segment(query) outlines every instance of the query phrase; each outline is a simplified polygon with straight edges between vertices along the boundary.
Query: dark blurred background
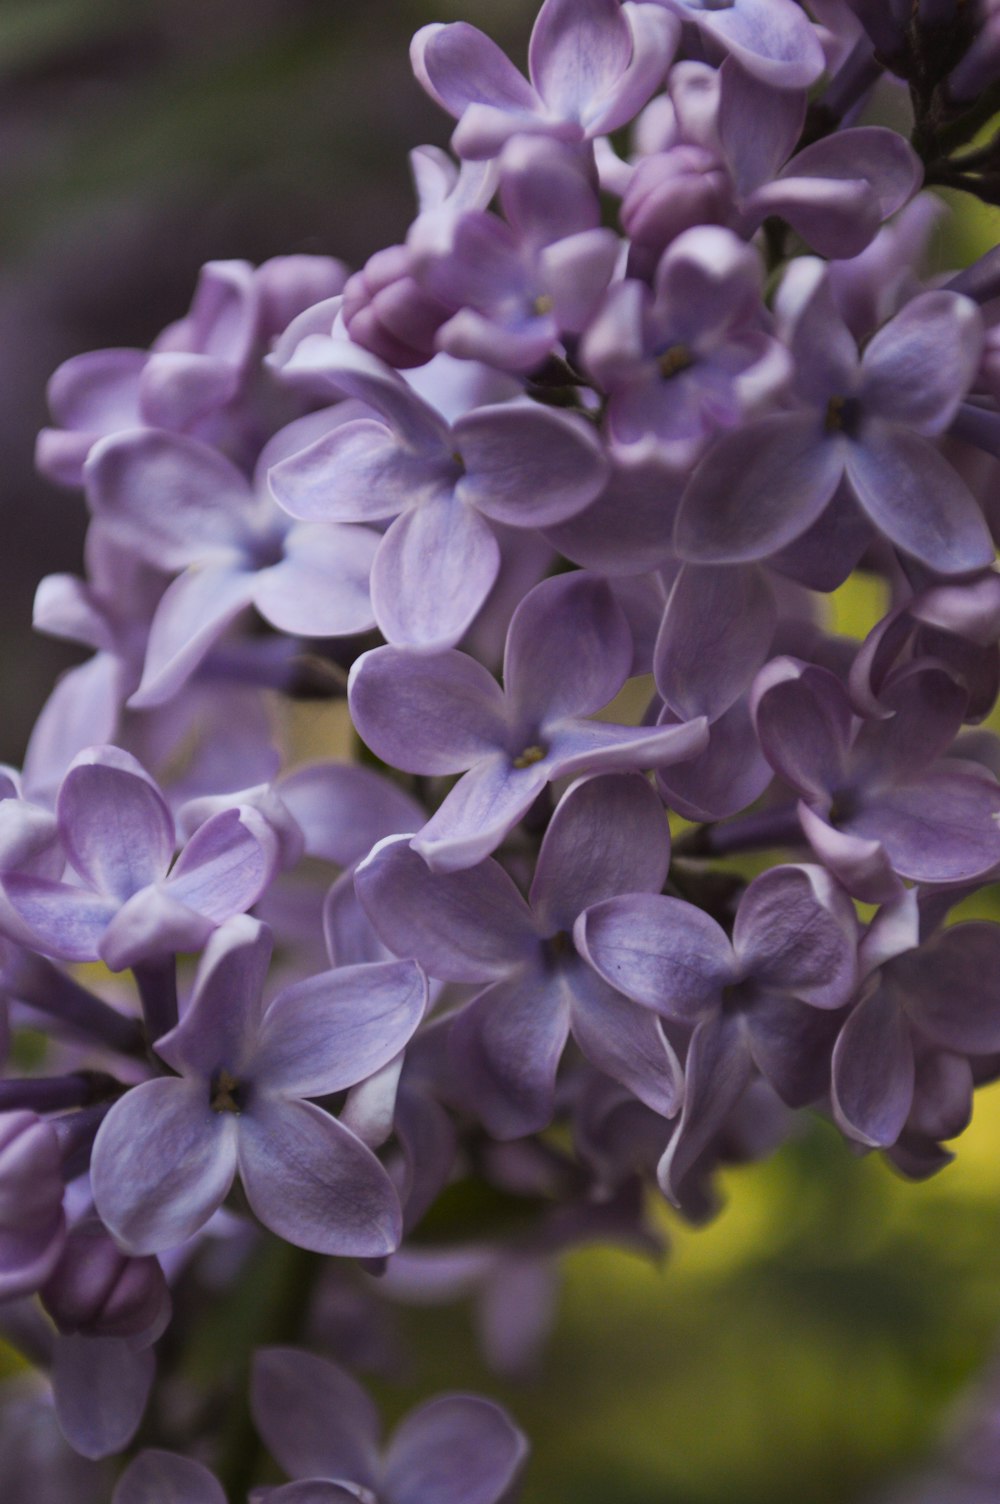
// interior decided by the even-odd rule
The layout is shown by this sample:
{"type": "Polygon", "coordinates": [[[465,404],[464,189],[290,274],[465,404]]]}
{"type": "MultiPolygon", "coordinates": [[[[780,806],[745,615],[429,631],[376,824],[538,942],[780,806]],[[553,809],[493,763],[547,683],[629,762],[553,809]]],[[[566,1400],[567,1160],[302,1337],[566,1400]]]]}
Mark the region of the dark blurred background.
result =
{"type": "MultiPolygon", "coordinates": [[[[142,0],[0,0],[0,431],[4,549],[0,553],[0,756],[19,762],[29,727],[68,652],[29,631],[32,594],[42,573],[78,568],[85,519],[80,499],[39,482],[32,469],[34,435],[45,419],[44,382],[63,358],[102,345],[143,345],[186,308],[202,261],[303,251],[336,254],[354,266],[404,233],[414,210],[405,153],[420,142],[446,143],[451,125],[424,97],[408,70],[408,38],[426,20],[471,19],[522,61],[535,0],[142,0]]],[[[497,1388],[475,1357],[467,1311],[414,1313],[418,1389],[467,1386],[500,1392],[532,1435],[536,1453],[525,1504],[853,1504],[932,1445],[942,1415],[992,1350],[1000,1317],[1000,1096],[987,1092],[955,1167],[927,1186],[904,1185],[873,1159],[857,1164],[829,1129],[817,1125],[767,1165],[728,1177],[729,1210],[705,1233],[672,1226],[676,1255],[660,1270],[615,1251],[573,1255],[554,1347],[528,1388],[497,1388]]],[[[996,217],[966,208],[948,247],[956,260],[996,240],[996,217]]],[[[865,601],[852,586],[834,602],[840,630],[864,631],[865,601]]]]}

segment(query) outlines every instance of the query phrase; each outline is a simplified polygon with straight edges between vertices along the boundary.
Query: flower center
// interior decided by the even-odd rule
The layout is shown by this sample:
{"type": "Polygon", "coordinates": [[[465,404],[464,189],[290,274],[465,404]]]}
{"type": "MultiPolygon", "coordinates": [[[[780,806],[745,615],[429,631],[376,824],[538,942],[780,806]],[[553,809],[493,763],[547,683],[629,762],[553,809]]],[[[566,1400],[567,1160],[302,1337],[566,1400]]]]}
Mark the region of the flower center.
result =
{"type": "Polygon", "coordinates": [[[515,769],[525,769],[543,760],[547,755],[547,748],[539,744],[533,744],[526,747],[516,756],[512,760],[512,764],[515,769]]]}
{"type": "Polygon", "coordinates": [[[824,425],[827,434],[841,432],[850,438],[855,437],[859,428],[861,416],[861,406],[856,398],[833,396],[828,402],[824,425]]]}
{"type": "Polygon", "coordinates": [[[535,298],[532,306],[534,314],[539,317],[544,316],[552,312],[554,305],[554,300],[552,296],[548,294],[541,294],[535,298]]]}
{"type": "Polygon", "coordinates": [[[670,346],[660,354],[657,361],[661,375],[668,380],[688,369],[692,366],[694,359],[692,353],[686,345],[679,343],[670,346]]]}
{"type": "Polygon", "coordinates": [[[216,1113],[228,1112],[240,1115],[246,1104],[246,1087],[226,1069],[222,1067],[212,1078],[210,1085],[210,1107],[216,1113]]]}

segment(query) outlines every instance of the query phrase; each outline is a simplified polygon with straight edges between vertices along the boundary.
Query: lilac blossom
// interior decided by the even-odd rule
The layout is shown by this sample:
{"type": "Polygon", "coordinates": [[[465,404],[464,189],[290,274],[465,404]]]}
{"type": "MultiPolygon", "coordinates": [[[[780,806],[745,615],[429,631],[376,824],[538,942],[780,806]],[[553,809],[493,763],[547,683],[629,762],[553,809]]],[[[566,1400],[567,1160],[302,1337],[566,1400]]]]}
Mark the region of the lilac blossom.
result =
{"type": "Polygon", "coordinates": [[[490,522],[532,529],[564,521],[597,497],[607,472],[597,436],[581,418],[520,401],[479,407],[450,426],[388,367],[348,343],[314,338],[305,341],[286,368],[292,371],[315,362],[336,386],[373,406],[382,417],[349,422],[273,467],[268,478],[273,495],[288,512],[309,522],[391,522],[375,553],[371,581],[374,617],[390,642],[426,647],[450,647],[461,638],[486,600],[500,569],[500,547],[490,522]]]}
{"type": "Polygon", "coordinates": [[[967,1057],[994,1054],[1000,1047],[1000,1008],[993,983],[1000,960],[1000,929],[993,923],[967,922],[923,936],[917,890],[910,889],[876,915],[862,943],[860,953],[866,984],[842,1029],[833,1054],[832,1101],[838,1124],[853,1138],[870,1147],[889,1148],[905,1134],[934,1140],[955,1137],[970,1120],[973,1078],[967,1057]]]}
{"type": "Polygon", "coordinates": [[[829,670],[781,656],[760,672],[754,686],[754,716],[762,749],[777,773],[799,796],[798,813],[804,835],[818,857],[855,896],[869,902],[885,902],[899,895],[901,877],[920,882],[953,883],[987,874],[1000,860],[1000,783],[983,765],[948,755],[966,707],[966,694],[942,668],[918,662],[901,669],[881,690],[882,713],[877,719],[857,720],[842,682],[829,670]]]}
{"type": "Polygon", "coordinates": [[[245,261],[211,262],[203,269],[189,315],[162,332],[150,351],[114,348],[74,357],[58,368],[49,385],[49,405],[59,428],[42,430],[36,458],[42,472],[63,484],[80,485],[87,456],[98,439],[140,427],[191,433],[242,456],[249,442],[261,446],[260,421],[239,410],[239,403],[258,374],[257,362],[270,340],[301,310],[342,290],[345,273],[343,264],[325,257],[293,256],[276,258],[255,269],[245,261]]]}
{"type": "Polygon", "coordinates": [[[993,545],[976,498],[932,441],[947,429],[978,365],[982,337],[978,309],[968,300],[947,292],[928,292],[914,299],[872,339],[859,359],[855,342],[836,309],[820,264],[807,268],[800,261],[795,283],[802,292],[790,343],[797,370],[793,389],[801,406],[753,419],[715,444],[696,469],[683,496],[677,518],[675,544],[682,557],[721,564],[764,558],[801,536],[835,498],[843,477],[869,522],[900,549],[941,574],[962,574],[992,563],[993,545]]]}
{"type": "Polygon", "coordinates": [[[607,704],[623,685],[631,669],[632,643],[627,621],[606,584],[590,575],[574,574],[545,581],[526,596],[513,616],[507,640],[503,690],[480,664],[460,652],[416,656],[396,647],[378,648],[360,658],[353,669],[348,694],[357,730],[376,754],[404,770],[434,775],[459,772],[464,774],[411,844],[434,870],[447,871],[472,866],[492,852],[551,780],[583,773],[656,767],[694,755],[706,741],[706,724],[702,718],[667,728],[628,727],[586,718],[607,704]]]}
{"type": "Polygon", "coordinates": [[[791,371],[787,350],[767,332],[762,307],[763,270],[757,254],[725,229],[704,226],[684,232],[666,251],[657,268],[652,292],[641,282],[629,279],[614,285],[600,314],[591,322],[581,346],[581,361],[608,397],[607,421],[610,434],[618,443],[633,443],[652,436],[667,459],[681,465],[697,456],[706,439],[720,429],[733,428],[780,390],[791,371]]]}
{"type": "Polygon", "coordinates": [[[414,257],[417,281],[442,302],[451,302],[453,313],[436,331],[435,347],[463,359],[476,359],[513,372],[532,372],[557,348],[561,336],[581,334],[595,311],[620,257],[620,241],[613,231],[600,227],[600,205],[589,173],[572,148],[553,140],[519,137],[507,144],[500,162],[500,205],[506,220],[494,214],[467,212],[455,220],[446,250],[414,257]]]}
{"type": "Polygon", "coordinates": [[[132,432],[97,445],[87,464],[88,499],[95,516],[121,546],[132,550],[147,562],[180,573],[161,599],[150,624],[143,679],[129,703],[143,709],[174,696],[228,626],[252,604],[278,630],[310,636],[334,636],[364,632],[374,624],[368,582],[379,539],[370,529],[346,527],[331,522],[291,525],[266,490],[267,470],[286,454],[350,414],[311,415],[275,436],[261,454],[252,484],[223,454],[195,438],[156,432],[132,432]]]}
{"type": "Polygon", "coordinates": [[[462,157],[485,158],[493,157],[513,134],[544,134],[577,145],[629,123],[661,83],[674,54],[679,34],[678,22],[651,3],[623,4],[611,0],[543,0],[529,44],[530,84],[490,39],[466,22],[421,27],[411,45],[411,60],[418,79],[433,99],[460,122],[451,141],[462,157]]]}
{"type": "Polygon", "coordinates": [[[70,869],[70,882],[23,869],[5,872],[0,883],[6,904],[18,920],[14,935],[50,955],[72,960],[102,959],[115,971],[149,958],[200,947],[219,924],[253,906],[277,871],[278,840],[270,824],[251,806],[230,806],[200,826],[175,860],[174,820],[158,787],[134,758],[114,747],[90,748],[74,761],[62,782],[56,804],[57,833],[70,869]]]}
{"type": "Polygon", "coordinates": [[[827,1086],[833,1037],[829,1018],[849,1000],[856,981],[856,920],[847,896],[822,868],[811,866],[774,867],[752,881],[739,905],[731,939],[707,913],[684,901],[659,895],[629,895],[609,898],[581,915],[575,926],[576,943],[602,977],[640,1003],[693,1030],[685,1064],[685,1091],[682,1115],[660,1167],[661,1185],[674,1196],[684,1177],[758,1070],[789,1105],[801,1106],[819,1097],[827,1086]]]}
{"type": "MultiPolygon", "coordinates": [[[[373,1504],[498,1504],[507,1499],[525,1460],[527,1441],[500,1406],[477,1396],[460,1394],[442,1396],[424,1403],[398,1425],[384,1450],[380,1446],[378,1415],[370,1399],[351,1376],[331,1362],[294,1348],[262,1348],[255,1357],[250,1400],[258,1430],[276,1460],[292,1478],[339,1485],[336,1490],[316,1491],[315,1498],[333,1504],[354,1500],[371,1500],[373,1504]]],[[[313,1496],[278,1488],[266,1496],[275,1502],[313,1496]]]]}
{"type": "Polygon", "coordinates": [[[651,787],[639,774],[603,774],[575,783],[559,804],[543,840],[527,903],[498,863],[490,860],[460,872],[432,873],[404,835],[378,844],[354,877],[361,901],[379,934],[397,956],[413,956],[432,977],[485,986],[451,1023],[450,1044],[457,1074],[470,1105],[496,1138],[520,1137],[546,1126],[553,1116],[556,1072],[570,1033],[590,1062],[624,1083],[655,1111],[671,1117],[679,1106],[680,1066],[655,1017],[600,981],[575,950],[571,938],[577,917],[593,904],[624,892],[660,893],[669,863],[669,834],[662,805],[651,787]]]}
{"type": "Polygon", "coordinates": [[[91,1171],[99,1215],[123,1247],[135,1255],[154,1253],[181,1243],[201,1227],[225,1198],[238,1170],[248,1202],[261,1221],[291,1242],[329,1254],[375,1256],[391,1251],[399,1240],[400,1210],[390,1182],[372,1153],[332,1116],[306,1099],[327,1096],[369,1075],[400,1051],[420,1020],[426,987],[412,962],[340,969],[285,988],[264,1008],[261,997],[272,946],[268,931],[257,922],[241,917],[221,929],[207,945],[191,1002],[176,1029],[156,1042],[157,1054],[178,1074],[158,1077],[133,1088],[113,1107],[98,1132],[91,1171]]]}

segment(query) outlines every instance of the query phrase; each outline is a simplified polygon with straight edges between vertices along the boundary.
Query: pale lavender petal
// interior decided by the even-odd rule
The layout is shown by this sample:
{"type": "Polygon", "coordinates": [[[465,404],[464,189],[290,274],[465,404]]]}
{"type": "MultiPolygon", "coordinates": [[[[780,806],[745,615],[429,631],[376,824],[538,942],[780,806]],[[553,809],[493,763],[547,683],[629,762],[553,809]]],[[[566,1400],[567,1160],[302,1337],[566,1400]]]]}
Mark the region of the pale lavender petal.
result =
{"type": "Polygon", "coordinates": [[[816,414],[776,414],[753,420],[733,433],[722,434],[701,462],[683,494],[676,522],[674,546],[682,558],[704,563],[738,563],[767,557],[800,536],[817,519],[837,488],[845,465],[844,445],[838,435],[826,435],[816,414]]]}
{"type": "Polygon", "coordinates": [[[481,664],[463,653],[449,651],[433,655],[415,654],[391,645],[364,654],[352,667],[349,684],[349,701],[352,719],[360,736],[378,757],[402,771],[435,775],[460,772],[505,745],[507,739],[503,695],[497,683],[481,664]]]}
{"type": "Polygon", "coordinates": [[[413,389],[393,368],[347,338],[326,338],[310,334],[284,368],[294,373],[298,370],[321,372],[339,393],[363,402],[382,414],[408,449],[438,460],[448,456],[449,429],[442,417],[430,404],[421,399],[413,389]]]}
{"type": "Polygon", "coordinates": [[[422,972],[411,960],[338,968],[289,986],[276,996],[264,1013],[258,1037],[257,1058],[252,1070],[254,1084],[267,1092],[296,1097],[321,1097],[347,1088],[377,1072],[403,1049],[421,1021],[427,1001],[427,984],[422,972]]]}
{"type": "Polygon", "coordinates": [[[139,378],[139,396],[144,417],[152,427],[181,430],[208,416],[232,400],[239,390],[241,373],[230,359],[203,354],[164,350],[151,352],[139,378]]]}
{"type": "Polygon", "coordinates": [[[741,901],[733,930],[733,943],[741,970],[767,988],[786,991],[817,1008],[838,1008],[848,1001],[856,984],[857,923],[853,906],[843,889],[820,867],[804,866],[775,866],[752,880],[741,901]]]}
{"type": "MultiPolygon", "coordinates": [[[[76,1452],[95,1460],[124,1450],[135,1434],[143,1415],[155,1375],[155,1360],[151,1349],[135,1352],[125,1338],[60,1336],[56,1342],[52,1377],[56,1412],[61,1430],[76,1452]]],[[[199,1504],[193,1496],[187,1495],[183,1504],[199,1504]]]]}
{"type": "Polygon", "coordinates": [[[64,780],[55,806],[64,848],[74,868],[96,892],[122,900],[165,875],[175,847],[174,822],[165,801],[146,771],[129,754],[112,747],[91,749],[77,757],[64,780]]]}
{"type": "Polygon", "coordinates": [[[670,861],[669,827],[662,804],[648,780],[638,773],[596,775],[574,784],[558,804],[539,850],[530,896],[537,922],[544,930],[569,931],[582,911],[591,905],[618,894],[646,891],[657,893],[663,888],[670,861]]]}
{"type": "Polygon", "coordinates": [[[165,885],[169,895],[218,924],[246,911],[266,889],[278,870],[279,848],[277,836],[268,821],[250,805],[242,805],[215,815],[200,826],[185,846],[165,885]]]}
{"type": "Polygon", "coordinates": [[[428,489],[440,484],[439,465],[403,444],[397,434],[381,422],[363,418],[334,429],[298,453],[276,464],[268,473],[268,487],[275,500],[292,516],[309,521],[342,522],[368,522],[394,517],[419,501],[428,489]]]}
{"type": "Polygon", "coordinates": [[[201,1463],[187,1457],[151,1449],[142,1452],[131,1462],[119,1480],[111,1504],[226,1504],[225,1494],[217,1480],[201,1463]]]}
{"type": "Polygon", "coordinates": [[[645,446],[634,446],[611,456],[612,468],[606,488],[590,506],[559,526],[546,529],[546,537],[565,556],[581,566],[607,576],[635,574],[662,566],[672,555],[672,531],[683,479],[645,446]]]}
{"type": "Polygon", "coordinates": [[[316,1355],[292,1348],[264,1347],[254,1355],[249,1401],[256,1426],[269,1450],[285,1472],[292,1476],[348,1478],[370,1488],[375,1485],[378,1462],[379,1419],[372,1401],[359,1384],[340,1367],[316,1355]]]}
{"type": "Polygon", "coordinates": [[[872,1147],[886,1147],[896,1142],[909,1114],[914,1092],[915,1068],[909,1024],[891,989],[882,985],[855,1007],[844,1026],[833,1053],[832,1092],[835,1117],[845,1133],[872,1147]]]}
{"type": "Polygon", "coordinates": [[[756,190],[743,205],[740,226],[747,235],[769,216],[784,219],[814,250],[829,258],[848,259],[858,255],[870,244],[876,233],[881,219],[878,202],[867,182],[860,178],[846,180],[834,177],[806,177],[797,175],[780,177],[756,190]]]}
{"type": "Polygon", "coordinates": [[[581,118],[590,137],[615,131],[633,120],[662,82],[676,50],[680,35],[679,26],[653,4],[643,3],[632,4],[627,0],[622,6],[632,37],[632,59],[606,92],[592,100],[581,118]]]}
{"type": "Polygon", "coordinates": [[[332,964],[337,966],[359,964],[389,959],[390,954],[376,933],[360,903],[355,890],[353,869],[348,869],[333,883],[324,900],[322,912],[323,934],[328,956],[332,964]]]}
{"type": "Polygon", "coordinates": [[[577,922],[574,933],[579,951],[610,985],[636,1001],[682,1022],[692,1022],[719,1005],[723,989],[738,977],[732,946],[721,927],[707,914],[684,901],[653,894],[638,893],[609,899],[587,910],[577,922]]]}
{"type": "Polygon", "coordinates": [[[218,563],[195,567],[182,574],[168,587],[158,607],[151,626],[141,684],[128,703],[133,709],[148,709],[161,705],[177,694],[236,616],[248,607],[253,599],[255,580],[253,573],[230,564],[218,563]]]}
{"type": "Polygon", "coordinates": [[[86,353],[71,358],[60,365],[49,380],[47,388],[48,405],[55,421],[65,428],[80,430],[96,435],[141,426],[142,420],[138,405],[138,378],[148,358],[148,351],[128,348],[111,348],[86,353]]]}
{"type": "Polygon", "coordinates": [[[3,877],[2,890],[5,898],[25,927],[21,939],[46,954],[68,960],[83,961],[97,959],[102,936],[118,908],[118,903],[84,889],[25,874],[11,873],[3,877]]]}
{"type": "Polygon", "coordinates": [[[453,1064],[468,1104],[494,1137],[505,1140],[540,1131],[550,1123],[553,1114],[556,1072],[570,1029],[570,997],[563,976],[528,969],[519,976],[493,985],[455,1016],[448,1039],[453,1064]]]}
{"type": "Polygon", "coordinates": [[[387,1504],[496,1504],[506,1497],[528,1454],[527,1440],[498,1405],[472,1395],[452,1395],[431,1400],[410,1413],[396,1429],[385,1454],[380,1490],[387,1504]]]}
{"type": "Polygon", "coordinates": [[[133,1088],[113,1106],[101,1126],[94,1147],[91,1174],[93,1195],[100,1217],[122,1248],[134,1255],[156,1253],[180,1245],[201,1228],[227,1196],[236,1170],[236,1116],[211,1111],[209,1084],[206,1080],[163,1077],[133,1088]]]}
{"type": "Polygon", "coordinates": [[[261,1011],[261,996],[274,942],[267,927],[246,915],[231,919],[212,934],[205,948],[197,973],[193,995],[178,1026],[156,1041],[157,1053],[176,1071],[197,1075],[206,1084],[221,1066],[238,1077],[252,1057],[261,1011]]]}
{"type": "Polygon", "coordinates": [[[991,922],[962,923],[938,934],[919,948],[899,956],[891,964],[890,977],[909,1016],[939,1045],[962,1054],[985,1055],[1000,1051],[1000,997],[995,981],[1000,972],[1000,928],[991,922]]]}
{"type": "Polygon", "coordinates": [[[825,58],[818,34],[805,14],[793,0],[739,0],[733,5],[720,8],[711,0],[674,0],[672,7],[687,19],[695,20],[712,36],[718,39],[748,72],[779,89],[808,88],[824,72],[825,58]]]}
{"type": "Polygon", "coordinates": [[[252,1493],[247,1504],[370,1504],[372,1494],[361,1485],[332,1482],[319,1478],[307,1479],[252,1493]]]}
{"type": "Polygon", "coordinates": [[[153,566],[175,571],[221,550],[228,553],[242,541],[256,505],[247,480],[219,451],[197,440],[156,430],[144,430],[102,441],[92,452],[86,467],[88,495],[92,509],[120,541],[153,566]]]}
{"type": "Polygon", "coordinates": [[[278,630],[293,635],[331,637],[356,634],[370,630],[375,622],[369,587],[369,580],[380,539],[375,531],[366,527],[319,523],[294,526],[286,538],[284,560],[257,573],[252,599],[260,614],[278,630]]]}
{"type": "Polygon", "coordinates": [[[545,760],[520,769],[513,767],[509,755],[503,754],[484,758],[455,785],[432,817],[413,840],[412,846],[435,872],[449,872],[473,866],[491,854],[530,806],[553,774],[550,766],[545,760]]]}
{"type": "Polygon", "coordinates": [[[307,853],[345,868],[367,854],[377,841],[395,833],[416,830],[425,816],[421,806],[390,779],[368,767],[356,764],[324,762],[301,768],[279,781],[280,797],[304,832],[307,853]]]}
{"type": "Polygon", "coordinates": [[[692,759],[708,744],[709,724],[703,717],[683,724],[652,727],[623,727],[599,721],[567,721],[552,729],[549,739],[551,777],[572,776],[589,772],[645,770],[692,759]]]}
{"type": "Polygon", "coordinates": [[[112,918],[98,946],[98,956],[111,971],[120,971],[146,960],[169,957],[177,953],[200,951],[215,927],[213,922],[173,897],[164,886],[154,885],[143,890],[125,903],[112,918]]]}
{"type": "Polygon", "coordinates": [[[581,121],[590,105],[612,89],[631,61],[632,43],[629,27],[618,0],[544,0],[532,32],[529,50],[529,72],[534,86],[553,115],[581,121]]]}
{"type": "Polygon", "coordinates": [[[994,548],[982,511],[965,482],[930,440],[906,428],[880,420],[872,420],[865,426],[861,442],[848,444],[846,454],[847,474],[859,502],[876,527],[904,552],[917,558],[938,574],[961,574],[983,568],[993,562],[994,548]]]}
{"type": "Polygon", "coordinates": [[[596,576],[576,573],[545,580],[524,598],[512,618],[505,651],[504,682],[517,721],[540,726],[561,717],[593,714],[609,702],[620,689],[630,670],[633,644],[627,622],[608,585],[596,576]]]}
{"type": "Polygon", "coordinates": [[[400,1242],[402,1223],[398,1199],[389,1177],[373,1153],[332,1116],[310,1102],[273,1097],[263,1092],[253,1097],[251,1108],[237,1119],[239,1171],[248,1202],[258,1219],[280,1238],[312,1251],[338,1256],[377,1258],[393,1252],[400,1242]]]}
{"type": "Polygon", "coordinates": [[[447,25],[438,23],[422,27],[413,38],[410,55],[416,77],[435,101],[456,118],[460,118],[469,105],[482,103],[513,113],[532,113],[541,106],[537,94],[496,44],[476,27],[460,22],[447,25]]]}
{"type": "Polygon", "coordinates": [[[683,1072],[656,1013],[624,996],[585,967],[581,966],[572,972],[571,1030],[582,1052],[599,1070],[626,1086],[651,1110],[668,1119],[679,1111],[683,1094],[683,1072]]]}
{"type": "Polygon", "coordinates": [[[608,467],[601,442],[593,426],[579,418],[536,405],[519,402],[480,408],[457,421],[453,433],[466,470],[456,488],[456,498],[499,522],[522,527],[545,527],[558,524],[581,510],[598,496],[607,479],[608,467]]]}
{"type": "Polygon", "coordinates": [[[500,569],[500,547],[490,525],[450,492],[440,492],[394,520],[378,548],[371,574],[371,596],[377,622],[389,642],[413,645],[424,649],[452,647],[463,635],[486,600],[500,569]]]}
{"type": "Polygon", "coordinates": [[[405,835],[381,842],[355,872],[355,888],[366,912],[386,945],[398,956],[414,957],[427,972],[438,979],[481,983],[499,980],[525,962],[538,947],[538,934],[530,910],[507,873],[491,859],[456,873],[431,871],[405,835]]]}
{"type": "Polygon", "coordinates": [[[775,177],[792,152],[800,136],[805,117],[806,97],[800,90],[775,90],[772,85],[755,76],[732,60],[726,60],[719,72],[719,97],[718,130],[720,143],[738,195],[742,198],[775,177]]]}
{"type": "Polygon", "coordinates": [[[681,1202],[685,1176],[721,1128],[753,1077],[755,1070],[739,1015],[722,1015],[704,1021],[696,1028],[689,1047],[686,1063],[686,1091],[681,1119],[658,1167],[658,1180],[665,1194],[675,1205],[681,1202]]]}
{"type": "Polygon", "coordinates": [[[774,595],[762,571],[752,566],[725,568],[687,564],[681,568],[672,586],[654,655],[654,673],[660,694],[680,719],[692,719],[703,714],[714,722],[741,696],[766,659],[778,617],[774,595]]]}
{"type": "Polygon", "coordinates": [[[983,344],[982,317],[972,300],[941,289],[916,296],[873,337],[863,356],[861,396],[867,407],[882,418],[907,424],[926,434],[940,434],[949,426],[977,374],[983,344]]]}

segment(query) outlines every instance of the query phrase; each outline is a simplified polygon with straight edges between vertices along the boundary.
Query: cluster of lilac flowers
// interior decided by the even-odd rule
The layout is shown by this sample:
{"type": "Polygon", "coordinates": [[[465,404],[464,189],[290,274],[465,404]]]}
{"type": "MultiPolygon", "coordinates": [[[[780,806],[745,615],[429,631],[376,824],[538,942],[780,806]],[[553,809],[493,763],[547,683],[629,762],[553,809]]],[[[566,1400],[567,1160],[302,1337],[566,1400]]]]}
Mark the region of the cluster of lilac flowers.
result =
{"type": "Polygon", "coordinates": [[[595,1237],[656,1249],[658,1198],[698,1221],[716,1210],[715,1170],[774,1150],[807,1107],[917,1179],[947,1164],[978,1085],[1000,1075],[1000,925],[948,918],[1000,874],[1000,742],[981,727],[1000,688],[1000,577],[994,568],[1000,420],[1000,260],[927,278],[922,255],[941,208],[923,184],[990,176],[983,153],[957,151],[978,127],[976,97],[1000,81],[1000,12],[984,0],[544,0],[530,41],[527,77],[472,25],[428,25],[412,42],[416,78],[456,123],[450,146],[413,152],[419,208],[407,237],[354,272],[322,256],[207,265],[189,313],[145,350],[78,355],[53,376],[40,470],[83,495],[90,515],[85,578],[50,576],[39,586],[35,626],[90,650],[54,687],[18,770],[0,774],[0,1328],[48,1380],[20,1399],[44,1443],[3,1498],[107,1499],[110,1475],[75,1462],[120,1456],[114,1504],[221,1504],[211,1407],[177,1368],[185,1313],[215,1285],[250,1277],[261,1248],[276,1239],[312,1254],[295,1323],[253,1360],[255,1425],[287,1481],[253,1496],[309,1504],[494,1504],[511,1498],[527,1445],[509,1416],[488,1400],[453,1394],[422,1405],[379,1451],[376,1414],[353,1376],[299,1344],[375,1369],[386,1303],[478,1291],[484,1352],[499,1372],[518,1372],[544,1339],[559,1253],[595,1237]],[[360,748],[356,762],[289,763],[283,706],[304,696],[344,701],[360,748]],[[477,1223],[460,1248],[434,1234],[438,1198],[474,1176],[498,1203],[519,1202],[517,1232],[477,1223]],[[831,632],[827,597],[859,570],[881,582],[884,611],[861,644],[831,632]],[[913,137],[858,121],[872,96],[909,83],[913,137]]]}

